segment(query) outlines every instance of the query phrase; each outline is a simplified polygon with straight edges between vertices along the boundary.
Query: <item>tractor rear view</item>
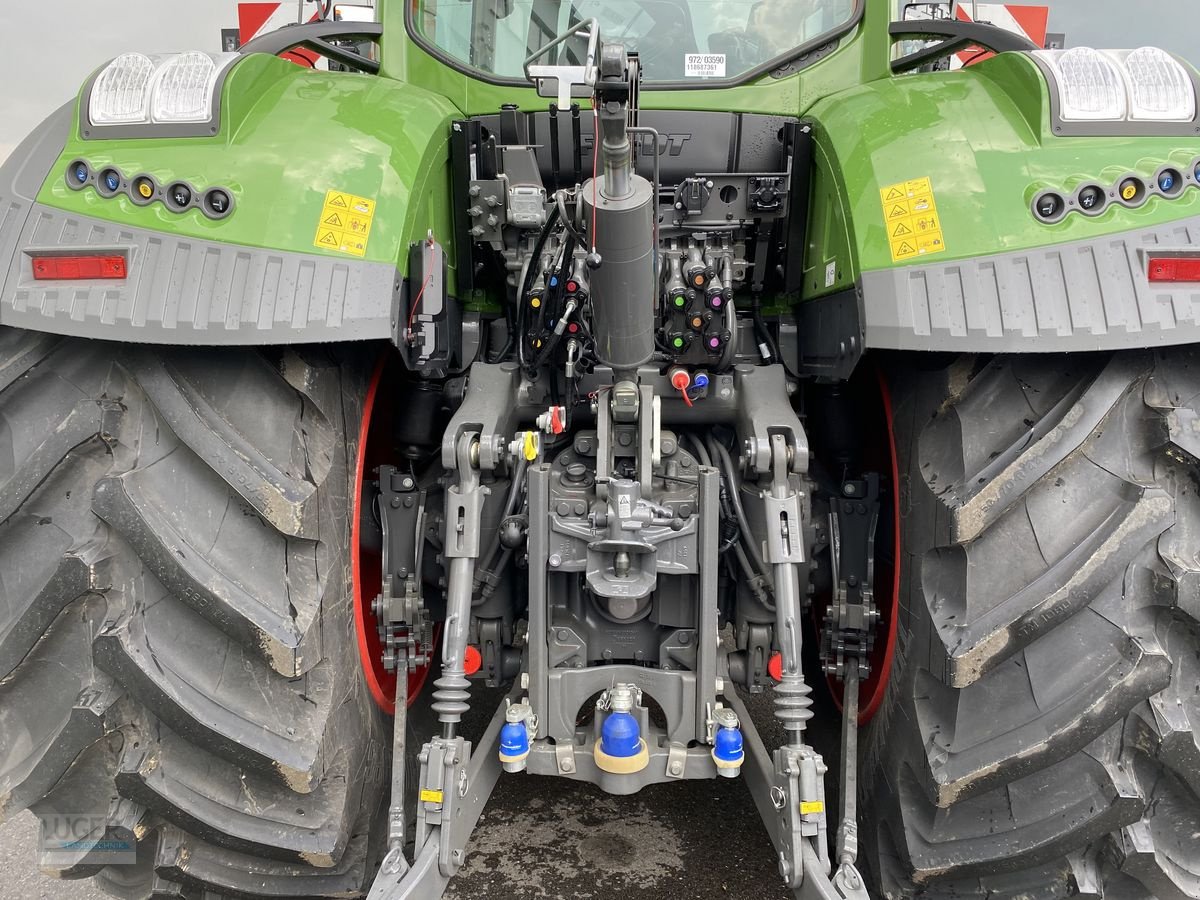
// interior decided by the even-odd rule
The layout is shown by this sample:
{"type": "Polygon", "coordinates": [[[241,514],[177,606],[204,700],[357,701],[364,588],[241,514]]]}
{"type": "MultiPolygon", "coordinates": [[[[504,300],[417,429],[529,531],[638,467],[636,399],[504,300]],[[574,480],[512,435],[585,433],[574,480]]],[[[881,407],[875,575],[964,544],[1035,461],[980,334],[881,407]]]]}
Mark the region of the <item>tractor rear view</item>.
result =
{"type": "Polygon", "coordinates": [[[439,897],[468,856],[470,834],[498,780],[553,775],[626,796],[654,783],[741,778],[767,827],[782,882],[800,898],[1200,898],[1200,354],[1200,74],[1163,50],[1047,51],[991,26],[942,19],[894,23],[886,0],[379,2],[376,22],[319,21],[263,35],[233,54],[129,52],[106,64],[0,168],[0,813],[31,809],[42,819],[41,868],[130,898],[439,897]],[[953,73],[930,65],[971,46],[996,55],[953,73]],[[813,748],[812,730],[841,731],[841,753],[827,760],[813,748]],[[813,692],[832,692],[841,719],[814,722],[813,692]],[[278,58],[298,50],[333,63],[320,71],[278,58]],[[752,720],[746,698],[766,692],[772,716],[752,720]]]}

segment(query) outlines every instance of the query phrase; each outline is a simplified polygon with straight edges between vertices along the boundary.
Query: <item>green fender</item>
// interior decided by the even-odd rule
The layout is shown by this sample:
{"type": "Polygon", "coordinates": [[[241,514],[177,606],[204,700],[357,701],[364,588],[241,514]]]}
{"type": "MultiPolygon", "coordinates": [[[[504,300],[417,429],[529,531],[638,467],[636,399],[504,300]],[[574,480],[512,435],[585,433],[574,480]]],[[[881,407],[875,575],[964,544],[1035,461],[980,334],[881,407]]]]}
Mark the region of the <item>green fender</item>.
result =
{"type": "Polygon", "coordinates": [[[1009,52],[960,71],[888,77],[838,93],[813,105],[808,114],[814,123],[817,142],[812,229],[804,295],[813,296],[848,288],[865,272],[914,265],[930,265],[1080,241],[1149,228],[1200,215],[1200,188],[1193,177],[1179,198],[1152,197],[1137,210],[1114,204],[1094,219],[1075,212],[1056,225],[1042,224],[1030,211],[1037,192],[1051,187],[1069,193],[1085,180],[1112,187],[1125,173],[1137,173],[1148,180],[1168,161],[1187,174],[1200,158],[1200,136],[1057,137],[1052,130],[1048,84],[1030,56],[1009,52]],[[929,178],[944,241],[944,250],[894,260],[884,198],[892,185],[929,178]]]}
{"type": "Polygon", "coordinates": [[[245,246],[388,263],[406,271],[409,244],[432,232],[452,256],[448,162],[449,122],[460,113],[447,98],[409,84],[367,75],[310,70],[268,55],[254,53],[235,63],[223,85],[220,128],[213,137],[183,138],[83,139],[78,114],[86,99],[81,93],[70,138],[36,199],[48,206],[142,229],[245,246]],[[235,208],[227,218],[214,222],[195,209],[179,215],[160,202],[138,207],[123,195],[107,200],[89,188],[77,192],[66,186],[66,167],[80,157],[97,169],[111,164],[129,178],[146,172],[164,186],[179,178],[202,190],[218,184],[231,190],[235,208]],[[361,254],[325,248],[318,238],[329,190],[374,203],[365,249],[361,254]]]}

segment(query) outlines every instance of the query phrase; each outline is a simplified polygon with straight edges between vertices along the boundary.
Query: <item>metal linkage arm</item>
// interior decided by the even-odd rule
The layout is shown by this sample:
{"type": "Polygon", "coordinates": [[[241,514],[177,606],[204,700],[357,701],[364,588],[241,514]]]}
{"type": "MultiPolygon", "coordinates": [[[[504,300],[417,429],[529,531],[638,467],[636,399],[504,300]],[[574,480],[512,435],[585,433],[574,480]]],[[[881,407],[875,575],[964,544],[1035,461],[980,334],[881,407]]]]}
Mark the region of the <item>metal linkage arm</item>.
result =
{"type": "MultiPolygon", "coordinates": [[[[427,900],[441,896],[453,875],[465,861],[465,849],[471,834],[498,780],[501,768],[496,749],[505,719],[506,703],[501,703],[477,746],[479,752],[471,753],[472,745],[458,737],[449,742],[437,737],[423,749],[421,756],[421,791],[418,800],[418,830],[413,863],[410,867],[401,848],[391,847],[368,894],[368,900],[427,900]]],[[[509,699],[516,699],[520,692],[515,690],[509,699]]]]}
{"type": "Polygon", "coordinates": [[[798,491],[791,476],[787,442],[782,435],[776,434],[770,437],[772,458],[769,489],[764,492],[766,520],[765,559],[773,569],[776,609],[776,638],[781,654],[781,679],[774,689],[776,714],[787,732],[789,747],[802,746],[805,726],[811,716],[811,688],[806,684],[801,669],[801,599],[802,583],[799,565],[805,561],[805,537],[798,491]]]}
{"type": "Polygon", "coordinates": [[[853,866],[841,866],[831,875],[830,859],[819,849],[825,846],[826,831],[816,823],[824,821],[823,792],[818,788],[810,795],[790,790],[793,784],[798,790],[803,782],[820,778],[825,771],[820,759],[808,746],[797,752],[791,748],[779,748],[773,757],[767,750],[740,695],[735,691],[727,691],[725,698],[742,723],[746,755],[742,773],[766,830],[775,848],[781,873],[798,900],[870,900],[861,876],[853,866]],[[792,765],[789,758],[795,762],[796,777],[790,780],[785,772],[792,765]]]}

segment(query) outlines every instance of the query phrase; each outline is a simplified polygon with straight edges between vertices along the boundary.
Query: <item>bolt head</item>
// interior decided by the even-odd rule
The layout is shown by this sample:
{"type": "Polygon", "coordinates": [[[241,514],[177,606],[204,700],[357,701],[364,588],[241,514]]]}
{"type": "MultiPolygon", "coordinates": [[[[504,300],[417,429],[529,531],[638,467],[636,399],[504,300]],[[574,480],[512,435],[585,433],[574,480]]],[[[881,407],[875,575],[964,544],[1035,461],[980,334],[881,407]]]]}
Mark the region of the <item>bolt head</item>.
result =
{"type": "Polygon", "coordinates": [[[564,758],[561,762],[561,771],[570,773],[574,768],[574,762],[568,758],[564,758]]]}
{"type": "Polygon", "coordinates": [[[682,774],[683,769],[681,764],[677,762],[671,764],[670,769],[671,774],[677,776],[682,774]]]}

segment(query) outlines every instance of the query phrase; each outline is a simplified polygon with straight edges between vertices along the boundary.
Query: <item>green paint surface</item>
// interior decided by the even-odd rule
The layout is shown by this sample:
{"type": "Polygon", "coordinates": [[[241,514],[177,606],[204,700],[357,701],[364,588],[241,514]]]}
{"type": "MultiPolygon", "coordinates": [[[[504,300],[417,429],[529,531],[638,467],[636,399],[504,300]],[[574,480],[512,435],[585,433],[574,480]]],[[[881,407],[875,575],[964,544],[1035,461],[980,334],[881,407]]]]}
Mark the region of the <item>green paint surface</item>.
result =
{"type": "MultiPolygon", "coordinates": [[[[1070,192],[1084,179],[1108,186],[1129,171],[1148,178],[1168,160],[1186,174],[1200,157],[1200,137],[1059,138],[1051,133],[1047,84],[1029,57],[1011,52],[960,72],[892,76],[889,72],[888,3],[869,1],[861,23],[807,64],[728,88],[642,92],[644,109],[728,110],[800,116],[814,123],[816,144],[808,247],[803,249],[804,298],[847,288],[865,271],[894,267],[879,189],[909,179],[931,178],[947,250],[898,264],[945,262],[1110,235],[1200,215],[1200,191],[1192,181],[1178,200],[1153,199],[1137,210],[1114,207],[1094,219],[1073,213],[1058,225],[1041,225],[1029,211],[1035,192],[1048,187],[1070,192]]],[[[357,258],[313,246],[326,192],[339,189],[377,202],[365,258],[408,268],[408,246],[431,231],[449,252],[453,291],[454,269],[448,153],[451,120],[459,116],[490,113],[511,101],[530,111],[549,107],[531,88],[492,84],[449,66],[414,42],[404,29],[405,0],[380,0],[379,13],[386,29],[379,48],[381,76],[314,71],[256,53],[235,64],[224,85],[218,134],[200,138],[83,140],[77,127],[38,197],[49,206],[136,227],[254,247],[357,258]],[[164,185],[179,178],[202,190],[215,184],[231,189],[237,207],[227,219],[212,222],[197,211],[176,215],[160,203],[140,208],[124,198],[104,199],[91,190],[73,191],[65,185],[66,167],[80,157],[95,168],[114,164],[128,177],[147,172],[164,185]]]]}

